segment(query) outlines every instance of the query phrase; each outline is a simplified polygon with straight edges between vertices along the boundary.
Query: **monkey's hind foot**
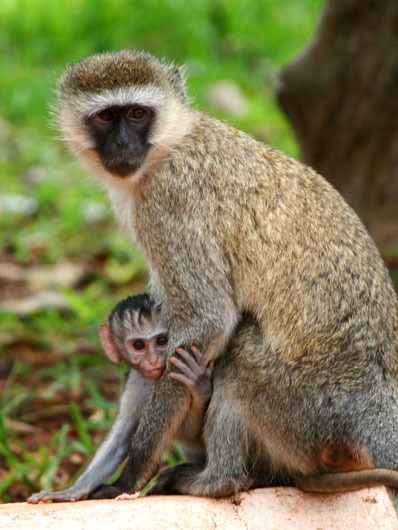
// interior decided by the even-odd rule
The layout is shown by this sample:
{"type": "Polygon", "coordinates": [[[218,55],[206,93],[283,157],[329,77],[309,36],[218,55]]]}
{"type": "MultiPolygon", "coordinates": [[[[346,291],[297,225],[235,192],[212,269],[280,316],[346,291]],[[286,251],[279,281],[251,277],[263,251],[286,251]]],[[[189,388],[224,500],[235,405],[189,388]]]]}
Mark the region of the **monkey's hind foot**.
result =
{"type": "Polygon", "coordinates": [[[146,493],[146,495],[188,494],[197,496],[224,497],[240,491],[244,491],[253,487],[255,481],[251,478],[246,476],[223,478],[209,478],[208,470],[201,466],[186,463],[168,469],[162,472],[158,477],[156,481],[146,493]]]}
{"type": "Polygon", "coordinates": [[[118,486],[112,485],[108,485],[104,484],[97,487],[88,497],[88,499],[109,499],[117,497],[127,492],[118,486]]]}
{"type": "Polygon", "coordinates": [[[170,468],[160,473],[155,482],[147,491],[144,495],[163,495],[180,494],[184,493],[179,490],[180,483],[187,479],[197,475],[197,474],[204,469],[199,465],[187,464],[182,464],[170,468]]]}

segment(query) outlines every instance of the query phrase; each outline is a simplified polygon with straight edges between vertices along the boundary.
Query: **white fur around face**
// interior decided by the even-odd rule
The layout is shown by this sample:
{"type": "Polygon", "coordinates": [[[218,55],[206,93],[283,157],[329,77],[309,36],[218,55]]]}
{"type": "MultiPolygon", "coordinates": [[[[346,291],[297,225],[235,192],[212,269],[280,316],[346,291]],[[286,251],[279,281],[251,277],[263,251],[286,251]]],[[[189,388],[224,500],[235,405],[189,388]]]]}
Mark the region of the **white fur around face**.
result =
{"type": "Polygon", "coordinates": [[[79,156],[88,168],[109,184],[119,186],[121,181],[129,181],[132,177],[135,182],[141,178],[143,174],[157,159],[162,158],[187,135],[191,132],[194,124],[194,115],[189,106],[185,104],[173,94],[162,91],[159,87],[150,84],[142,87],[123,87],[115,89],[107,89],[97,93],[83,93],[71,100],[60,104],[59,124],[64,139],[75,154],[79,156]],[[147,106],[153,109],[155,116],[148,140],[152,146],[144,163],[132,176],[121,179],[109,174],[102,166],[94,150],[95,145],[87,130],[84,120],[111,106],[125,106],[127,105],[138,105],[147,106]]]}
{"type": "Polygon", "coordinates": [[[138,105],[149,106],[155,109],[161,108],[165,102],[165,94],[160,91],[156,86],[149,84],[144,87],[122,87],[115,89],[107,89],[97,93],[83,93],[77,97],[73,104],[76,109],[82,114],[89,117],[111,106],[126,106],[134,103],[138,105]]]}

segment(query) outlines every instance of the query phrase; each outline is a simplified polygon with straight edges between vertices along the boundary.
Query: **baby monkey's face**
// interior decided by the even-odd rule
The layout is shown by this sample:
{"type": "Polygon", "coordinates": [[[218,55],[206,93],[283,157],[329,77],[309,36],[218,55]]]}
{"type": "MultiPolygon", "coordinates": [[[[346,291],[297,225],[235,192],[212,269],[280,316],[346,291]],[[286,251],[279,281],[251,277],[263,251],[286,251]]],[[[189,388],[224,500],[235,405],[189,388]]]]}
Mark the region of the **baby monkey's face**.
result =
{"type": "Polygon", "coordinates": [[[165,352],[168,340],[167,330],[164,328],[145,326],[146,330],[142,328],[131,331],[127,334],[124,343],[124,354],[123,356],[128,363],[145,377],[152,379],[157,379],[162,375],[166,361],[165,352]]]}
{"type": "Polygon", "coordinates": [[[168,329],[162,321],[159,314],[155,311],[144,314],[138,310],[132,310],[128,308],[123,312],[111,315],[110,320],[105,322],[99,329],[101,342],[107,355],[113,362],[118,363],[122,360],[126,361],[131,367],[138,371],[146,378],[157,379],[162,375],[166,362],[166,349],[168,341],[168,329]]]}

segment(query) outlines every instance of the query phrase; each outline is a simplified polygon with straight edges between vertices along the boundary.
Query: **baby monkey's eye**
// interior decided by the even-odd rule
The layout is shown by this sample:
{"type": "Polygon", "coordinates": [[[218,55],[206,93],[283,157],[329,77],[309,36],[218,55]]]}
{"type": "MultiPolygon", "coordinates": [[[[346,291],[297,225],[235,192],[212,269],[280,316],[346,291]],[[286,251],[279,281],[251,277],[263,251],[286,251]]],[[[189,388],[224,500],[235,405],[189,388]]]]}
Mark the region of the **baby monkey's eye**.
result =
{"type": "Polygon", "coordinates": [[[158,338],[156,342],[158,343],[156,344],[161,346],[164,345],[168,342],[168,340],[167,336],[162,336],[158,338]]]}
{"type": "Polygon", "coordinates": [[[137,340],[132,343],[133,348],[137,350],[141,350],[145,348],[145,345],[143,341],[137,340]]]}

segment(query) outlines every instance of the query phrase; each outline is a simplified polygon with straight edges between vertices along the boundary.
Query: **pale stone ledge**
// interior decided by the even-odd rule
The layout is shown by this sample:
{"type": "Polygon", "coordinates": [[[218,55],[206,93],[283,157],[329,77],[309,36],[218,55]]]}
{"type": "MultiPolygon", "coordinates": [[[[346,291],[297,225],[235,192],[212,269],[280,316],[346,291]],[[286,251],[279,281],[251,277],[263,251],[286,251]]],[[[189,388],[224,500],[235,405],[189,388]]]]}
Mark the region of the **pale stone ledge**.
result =
{"type": "Polygon", "coordinates": [[[254,490],[223,499],[214,499],[185,496],[157,496],[132,500],[108,500],[67,503],[30,505],[25,503],[13,504],[0,505],[0,528],[6,530],[48,529],[67,530],[75,529],[94,530],[132,530],[184,530],[188,529],[209,530],[291,530],[398,530],[398,520],[389,495],[385,487],[375,487],[348,493],[328,495],[310,495],[293,488],[271,488],[254,490]]]}

